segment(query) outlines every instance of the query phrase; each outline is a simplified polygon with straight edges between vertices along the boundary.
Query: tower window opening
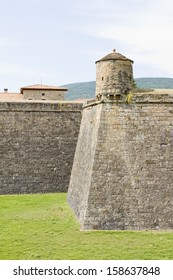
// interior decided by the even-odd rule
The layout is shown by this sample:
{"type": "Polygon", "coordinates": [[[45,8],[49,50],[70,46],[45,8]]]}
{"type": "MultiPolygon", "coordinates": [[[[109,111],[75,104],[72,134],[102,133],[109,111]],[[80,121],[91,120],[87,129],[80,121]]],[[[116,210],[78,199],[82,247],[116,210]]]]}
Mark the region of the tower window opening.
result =
{"type": "Polygon", "coordinates": [[[42,100],[46,100],[45,95],[45,93],[42,93],[41,101],[42,100]]]}
{"type": "Polygon", "coordinates": [[[102,82],[104,79],[104,77],[102,77],[102,82]]]}

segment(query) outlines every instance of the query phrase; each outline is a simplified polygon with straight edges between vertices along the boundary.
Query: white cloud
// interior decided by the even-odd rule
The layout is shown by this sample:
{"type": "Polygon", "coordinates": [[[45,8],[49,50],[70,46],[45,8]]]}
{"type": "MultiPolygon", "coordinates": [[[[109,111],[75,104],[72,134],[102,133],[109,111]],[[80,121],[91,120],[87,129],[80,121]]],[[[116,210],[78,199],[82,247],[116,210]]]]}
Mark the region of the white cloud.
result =
{"type": "MultiPolygon", "coordinates": [[[[122,0],[116,8],[114,1],[108,0],[112,4],[109,6],[107,5],[105,10],[101,10],[101,14],[104,19],[97,21],[97,20],[86,28],[85,32],[91,35],[107,40],[117,43],[122,47],[122,50],[116,50],[122,52],[132,59],[146,66],[146,62],[155,68],[163,69],[163,73],[173,77],[173,69],[172,65],[173,55],[173,34],[172,36],[173,22],[172,12],[173,10],[173,2],[170,0],[161,0],[148,2],[132,0],[131,2],[124,0],[122,0]]],[[[102,4],[106,1],[102,0],[102,4]]]]}
{"type": "Polygon", "coordinates": [[[32,80],[36,80],[39,76],[45,76],[50,84],[57,84],[57,78],[60,84],[95,79],[95,67],[94,62],[109,52],[114,48],[119,52],[134,60],[134,70],[135,76],[173,76],[173,69],[172,65],[173,55],[173,37],[172,33],[173,25],[173,4],[172,0],[72,0],[60,1],[62,0],[7,0],[2,3],[2,7],[3,13],[0,19],[3,28],[0,36],[0,68],[1,80],[12,86],[17,80],[19,85],[33,83],[32,80]]]}
{"type": "Polygon", "coordinates": [[[1,88],[0,91],[3,91],[3,88],[9,88],[10,91],[14,91],[18,92],[20,87],[23,86],[36,83],[40,83],[42,78],[46,80],[47,81],[49,81],[52,77],[51,73],[46,73],[41,70],[36,70],[21,66],[20,64],[8,63],[0,63],[0,67],[1,85],[0,83],[1,88]]]}
{"type": "Polygon", "coordinates": [[[13,47],[23,46],[25,44],[19,43],[21,42],[14,41],[10,39],[6,38],[0,38],[0,48],[13,47]]]}
{"type": "MultiPolygon", "coordinates": [[[[17,64],[4,63],[0,63],[0,73],[1,75],[18,76],[36,76],[40,75],[40,72],[35,71],[27,69],[24,68],[17,64]]],[[[42,73],[42,75],[47,75],[44,73],[42,73]]]]}

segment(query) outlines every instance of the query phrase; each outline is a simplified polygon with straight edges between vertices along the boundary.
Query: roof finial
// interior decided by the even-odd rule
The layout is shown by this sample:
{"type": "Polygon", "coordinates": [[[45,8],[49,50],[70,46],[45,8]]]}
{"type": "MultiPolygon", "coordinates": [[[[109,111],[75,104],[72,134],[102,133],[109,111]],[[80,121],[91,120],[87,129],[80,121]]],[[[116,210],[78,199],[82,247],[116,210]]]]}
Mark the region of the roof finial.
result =
{"type": "Polygon", "coordinates": [[[116,49],[113,49],[114,54],[116,51],[116,49]]]}

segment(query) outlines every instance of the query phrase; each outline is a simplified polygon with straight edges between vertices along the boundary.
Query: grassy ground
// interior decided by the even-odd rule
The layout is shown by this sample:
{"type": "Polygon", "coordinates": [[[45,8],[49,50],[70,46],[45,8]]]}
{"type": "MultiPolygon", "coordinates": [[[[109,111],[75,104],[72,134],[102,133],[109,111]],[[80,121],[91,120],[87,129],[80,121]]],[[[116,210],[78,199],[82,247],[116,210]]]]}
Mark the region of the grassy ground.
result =
{"type": "Polygon", "coordinates": [[[82,259],[103,259],[107,260],[112,259],[173,259],[173,251],[172,247],[173,241],[173,232],[153,232],[147,231],[143,232],[121,231],[105,231],[83,232],[79,230],[79,225],[68,206],[66,202],[66,194],[37,194],[34,195],[0,196],[0,259],[48,259],[52,260],[59,259],[65,260],[82,259]]]}

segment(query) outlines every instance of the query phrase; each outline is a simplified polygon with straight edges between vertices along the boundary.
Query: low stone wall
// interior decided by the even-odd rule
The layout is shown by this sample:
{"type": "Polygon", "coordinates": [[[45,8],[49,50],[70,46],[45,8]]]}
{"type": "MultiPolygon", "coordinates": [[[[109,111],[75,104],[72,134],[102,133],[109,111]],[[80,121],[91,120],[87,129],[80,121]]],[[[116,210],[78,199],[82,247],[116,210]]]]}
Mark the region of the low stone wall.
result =
{"type": "Polygon", "coordinates": [[[81,114],[82,104],[62,102],[29,102],[0,102],[0,194],[38,193],[49,192],[67,192],[73,160],[81,118],[81,114]]]}

